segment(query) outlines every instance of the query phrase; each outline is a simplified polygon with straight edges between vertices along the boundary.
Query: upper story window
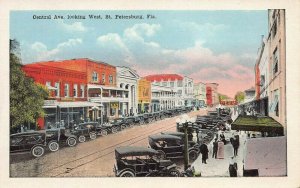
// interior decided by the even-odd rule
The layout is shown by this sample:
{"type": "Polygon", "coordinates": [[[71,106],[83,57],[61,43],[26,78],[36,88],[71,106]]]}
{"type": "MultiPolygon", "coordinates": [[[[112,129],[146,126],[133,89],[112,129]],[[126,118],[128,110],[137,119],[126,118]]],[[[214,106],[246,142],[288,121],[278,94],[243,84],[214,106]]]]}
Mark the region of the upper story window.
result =
{"type": "Polygon", "coordinates": [[[61,83],[57,82],[55,84],[56,91],[55,89],[55,97],[60,97],[60,84],[61,83]]]}
{"type": "Polygon", "coordinates": [[[277,30],[277,22],[275,19],[272,29],[272,37],[274,38],[276,36],[277,30]]]}
{"type": "Polygon", "coordinates": [[[181,81],[180,79],[177,83],[178,88],[179,87],[182,87],[183,85],[182,79],[181,81]]]}
{"type": "Polygon", "coordinates": [[[85,87],[86,86],[82,85],[80,87],[81,98],[84,98],[85,97],[84,93],[85,87]]]}
{"type": "Polygon", "coordinates": [[[174,87],[174,82],[172,82],[174,81],[170,82],[170,86],[173,87],[174,87]]]}
{"type": "Polygon", "coordinates": [[[276,48],[273,53],[273,76],[278,72],[279,68],[278,65],[279,67],[279,59],[278,48],[276,48]]]}
{"type": "Polygon", "coordinates": [[[265,83],[265,75],[261,75],[260,78],[260,86],[263,87],[264,87],[265,83]]]}
{"type": "Polygon", "coordinates": [[[94,82],[98,82],[98,73],[97,72],[93,72],[92,75],[92,81],[94,82]]]}
{"type": "Polygon", "coordinates": [[[78,88],[77,84],[74,84],[73,87],[73,97],[78,97],[77,92],[78,94],[77,90],[78,92],[78,88]]]}
{"type": "Polygon", "coordinates": [[[104,85],[105,81],[105,74],[103,72],[102,77],[102,82],[104,85]]]}
{"type": "Polygon", "coordinates": [[[112,84],[113,84],[113,76],[111,75],[109,75],[109,83],[112,84]]]}
{"type": "Polygon", "coordinates": [[[64,97],[69,97],[69,84],[65,84],[64,91],[64,97]]]}
{"type": "Polygon", "coordinates": [[[165,80],[163,83],[163,86],[167,86],[167,82],[165,80]]]}

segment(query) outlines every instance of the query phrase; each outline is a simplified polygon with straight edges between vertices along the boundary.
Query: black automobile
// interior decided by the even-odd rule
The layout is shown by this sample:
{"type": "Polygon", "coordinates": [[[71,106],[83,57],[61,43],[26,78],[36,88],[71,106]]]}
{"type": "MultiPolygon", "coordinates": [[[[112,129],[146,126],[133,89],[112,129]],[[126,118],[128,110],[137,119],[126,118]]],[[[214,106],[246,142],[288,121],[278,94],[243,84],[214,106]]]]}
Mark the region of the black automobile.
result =
{"type": "Polygon", "coordinates": [[[46,135],[45,131],[28,131],[30,132],[26,132],[18,133],[10,135],[10,153],[30,152],[31,152],[32,156],[36,157],[40,157],[44,154],[46,146],[47,146],[46,135]]]}
{"type": "Polygon", "coordinates": [[[64,128],[53,128],[51,129],[47,129],[46,132],[46,137],[48,149],[53,152],[57,151],[59,149],[60,145],[64,144],[69,146],[72,147],[76,145],[77,143],[77,136],[72,134],[64,128]]]}
{"type": "Polygon", "coordinates": [[[127,118],[115,118],[117,119],[110,120],[109,124],[110,123],[112,127],[117,128],[118,131],[121,131],[125,129],[130,126],[127,120],[125,119],[127,118]]]}
{"type": "Polygon", "coordinates": [[[129,146],[124,146],[115,149],[115,153],[116,163],[113,168],[116,177],[140,177],[163,176],[176,177],[180,176],[180,172],[177,170],[177,166],[169,160],[161,160],[157,159],[159,154],[156,150],[149,148],[129,146]]]}
{"type": "Polygon", "coordinates": [[[74,130],[71,131],[71,133],[77,137],[79,142],[85,142],[87,137],[88,137],[92,140],[96,139],[97,135],[97,130],[96,128],[98,124],[97,122],[83,122],[85,123],[81,123],[77,125],[76,124],[74,130]]]}
{"type": "MultiPolygon", "coordinates": [[[[160,153],[162,158],[171,159],[177,159],[184,158],[184,143],[182,137],[171,135],[165,134],[162,134],[158,135],[152,135],[148,137],[149,141],[149,146],[153,149],[154,149],[160,153]]],[[[198,149],[193,147],[192,147],[188,149],[188,151],[189,159],[192,161],[196,160],[198,156],[198,149]]]]}

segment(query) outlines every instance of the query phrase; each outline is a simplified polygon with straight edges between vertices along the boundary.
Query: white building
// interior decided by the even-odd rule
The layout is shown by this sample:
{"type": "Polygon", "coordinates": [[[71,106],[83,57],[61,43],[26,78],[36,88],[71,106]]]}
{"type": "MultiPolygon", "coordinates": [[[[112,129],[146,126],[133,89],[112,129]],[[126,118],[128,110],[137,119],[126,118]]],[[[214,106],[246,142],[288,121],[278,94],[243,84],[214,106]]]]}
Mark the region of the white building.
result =
{"type": "Polygon", "coordinates": [[[184,101],[184,105],[187,106],[191,106],[193,102],[194,98],[194,89],[193,91],[194,84],[193,79],[186,76],[184,76],[183,83],[184,83],[183,86],[183,91],[182,100],[184,101]]]}
{"type": "Polygon", "coordinates": [[[206,84],[201,82],[197,83],[194,83],[194,93],[195,105],[198,106],[200,105],[201,106],[206,104],[206,84]]]}
{"type": "Polygon", "coordinates": [[[140,78],[136,71],[127,67],[116,67],[117,71],[117,78],[116,76],[117,83],[117,87],[121,89],[124,89],[129,92],[124,94],[128,96],[123,96],[126,98],[128,98],[128,102],[127,103],[125,102],[121,105],[120,109],[123,115],[124,114],[135,114],[137,111],[138,97],[137,93],[138,81],[140,78]]]}
{"type": "Polygon", "coordinates": [[[256,94],[260,96],[260,98],[268,97],[268,89],[269,71],[268,63],[269,61],[269,47],[267,42],[266,39],[263,39],[262,46],[260,47],[258,57],[257,62],[259,69],[259,73],[260,73],[259,77],[260,82],[258,83],[260,88],[260,89],[259,93],[256,94]]]}
{"type": "Polygon", "coordinates": [[[152,96],[151,105],[151,111],[153,112],[175,108],[176,100],[176,92],[174,92],[173,88],[169,86],[161,86],[160,84],[151,82],[151,87],[152,96]]]}

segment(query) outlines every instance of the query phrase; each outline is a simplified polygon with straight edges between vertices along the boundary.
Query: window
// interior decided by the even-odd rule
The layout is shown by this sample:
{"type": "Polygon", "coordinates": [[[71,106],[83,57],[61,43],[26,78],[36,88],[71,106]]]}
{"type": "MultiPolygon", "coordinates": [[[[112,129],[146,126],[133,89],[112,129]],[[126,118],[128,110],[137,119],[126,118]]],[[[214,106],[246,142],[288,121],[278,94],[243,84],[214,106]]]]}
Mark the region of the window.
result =
{"type": "Polygon", "coordinates": [[[46,86],[51,86],[51,82],[49,81],[47,81],[46,84],[46,86]]]}
{"type": "Polygon", "coordinates": [[[98,82],[98,73],[97,72],[93,72],[92,77],[92,81],[94,82],[98,82]]]}
{"type": "Polygon", "coordinates": [[[278,53],[278,49],[276,48],[273,53],[273,76],[275,76],[275,75],[278,71],[278,64],[279,59],[278,55],[279,57],[278,53]]]}
{"type": "Polygon", "coordinates": [[[181,80],[177,82],[177,86],[180,87],[184,86],[183,85],[182,81],[181,80]]]}
{"type": "Polygon", "coordinates": [[[81,98],[84,98],[85,95],[84,94],[85,87],[86,86],[82,85],[80,87],[81,98]]]}
{"type": "Polygon", "coordinates": [[[182,94],[182,90],[178,90],[177,92],[180,96],[182,94]]]}
{"type": "Polygon", "coordinates": [[[105,81],[105,74],[103,72],[102,77],[102,82],[104,85],[105,81]]]}
{"type": "Polygon", "coordinates": [[[109,75],[109,83],[112,84],[113,84],[113,76],[111,75],[109,75]]]}
{"type": "Polygon", "coordinates": [[[167,82],[165,80],[163,83],[163,86],[167,86],[167,82]]]}
{"type": "Polygon", "coordinates": [[[272,37],[274,38],[276,36],[277,30],[277,23],[275,20],[274,23],[272,30],[272,37]]]}
{"type": "Polygon", "coordinates": [[[69,97],[69,84],[65,84],[64,91],[64,97],[69,97]]]}
{"type": "Polygon", "coordinates": [[[77,97],[78,95],[77,96],[77,91],[78,89],[77,84],[74,84],[73,87],[73,97],[77,97]]]}
{"type": "Polygon", "coordinates": [[[264,87],[265,81],[265,75],[261,75],[260,78],[260,86],[263,87],[264,87]]]}
{"type": "Polygon", "coordinates": [[[173,87],[174,87],[174,82],[170,82],[170,86],[173,87]]]}
{"type": "Polygon", "coordinates": [[[61,83],[57,82],[55,84],[56,91],[55,89],[55,97],[60,97],[60,84],[61,83]]]}
{"type": "Polygon", "coordinates": [[[279,90],[278,89],[274,91],[274,111],[276,116],[278,117],[279,115],[279,90]]]}

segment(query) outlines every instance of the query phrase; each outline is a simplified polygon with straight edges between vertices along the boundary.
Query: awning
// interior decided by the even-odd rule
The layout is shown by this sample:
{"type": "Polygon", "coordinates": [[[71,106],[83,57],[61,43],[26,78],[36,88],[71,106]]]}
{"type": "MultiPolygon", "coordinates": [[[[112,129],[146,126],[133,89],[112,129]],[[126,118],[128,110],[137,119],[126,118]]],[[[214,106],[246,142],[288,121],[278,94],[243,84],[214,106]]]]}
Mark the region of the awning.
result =
{"type": "Polygon", "coordinates": [[[99,107],[103,106],[102,104],[98,103],[88,102],[84,101],[81,101],[77,102],[56,102],[50,105],[44,105],[43,108],[56,108],[58,105],[60,108],[64,108],[79,107],[99,107]]]}
{"type": "Polygon", "coordinates": [[[246,173],[245,171],[258,170],[258,176],[287,176],[287,139],[284,135],[279,137],[271,137],[257,138],[247,139],[245,146],[244,161],[244,173],[246,173]]]}
{"type": "Polygon", "coordinates": [[[283,135],[283,126],[272,118],[267,116],[239,116],[231,125],[231,129],[236,130],[250,131],[267,132],[271,132],[276,133],[280,135],[283,135]]]}

